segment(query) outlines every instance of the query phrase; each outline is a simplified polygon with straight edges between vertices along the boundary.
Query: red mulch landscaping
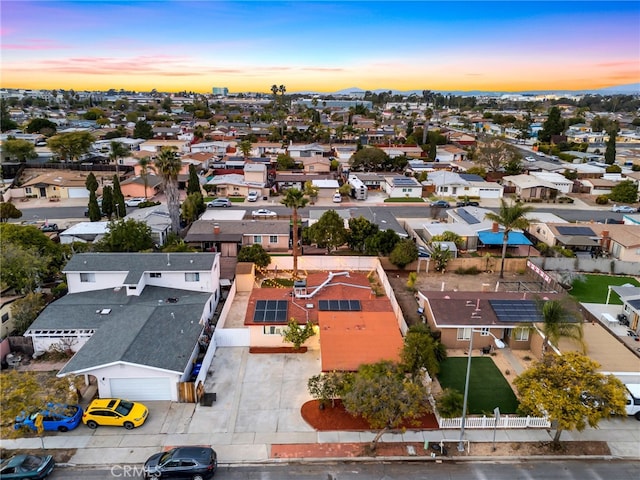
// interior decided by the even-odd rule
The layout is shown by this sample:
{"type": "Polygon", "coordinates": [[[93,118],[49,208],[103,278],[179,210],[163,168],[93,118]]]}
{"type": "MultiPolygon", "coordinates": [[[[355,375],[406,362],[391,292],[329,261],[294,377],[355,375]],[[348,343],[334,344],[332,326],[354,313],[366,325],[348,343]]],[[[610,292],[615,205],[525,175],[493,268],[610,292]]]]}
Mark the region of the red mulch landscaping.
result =
{"type": "Polygon", "coordinates": [[[256,354],[281,354],[302,353],[306,353],[308,348],[303,346],[296,350],[292,347],[250,347],[249,353],[256,354]]]}
{"type": "MultiPolygon", "coordinates": [[[[312,400],[307,402],[302,406],[301,415],[306,422],[315,429],[319,431],[344,431],[373,430],[365,419],[361,417],[355,417],[348,413],[340,400],[336,400],[334,408],[330,404],[321,410],[319,404],[319,400],[312,400]]],[[[414,422],[407,422],[398,429],[433,430],[440,428],[434,414],[429,413],[414,422]]]]}

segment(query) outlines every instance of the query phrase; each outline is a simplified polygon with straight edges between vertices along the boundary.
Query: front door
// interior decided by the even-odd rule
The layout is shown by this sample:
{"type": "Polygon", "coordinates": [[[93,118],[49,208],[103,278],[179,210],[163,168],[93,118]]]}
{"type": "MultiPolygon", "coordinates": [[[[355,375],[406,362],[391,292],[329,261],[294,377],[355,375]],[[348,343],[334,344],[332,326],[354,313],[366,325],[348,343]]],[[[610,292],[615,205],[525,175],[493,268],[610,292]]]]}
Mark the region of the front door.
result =
{"type": "Polygon", "coordinates": [[[39,187],[40,197],[45,198],[47,197],[46,187],[39,187]]]}

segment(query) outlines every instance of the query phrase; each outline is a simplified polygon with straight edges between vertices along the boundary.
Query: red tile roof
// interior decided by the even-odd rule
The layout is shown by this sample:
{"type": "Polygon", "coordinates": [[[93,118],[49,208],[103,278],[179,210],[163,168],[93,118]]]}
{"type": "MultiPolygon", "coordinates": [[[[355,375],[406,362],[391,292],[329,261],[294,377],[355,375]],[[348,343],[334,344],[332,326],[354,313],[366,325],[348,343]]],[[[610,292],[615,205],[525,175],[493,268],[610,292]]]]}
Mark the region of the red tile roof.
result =
{"type": "Polygon", "coordinates": [[[324,311],[319,313],[320,338],[322,371],[356,371],[361,364],[375,363],[382,360],[399,361],[399,355],[403,345],[403,341],[396,316],[393,312],[350,312],[324,311]]]}

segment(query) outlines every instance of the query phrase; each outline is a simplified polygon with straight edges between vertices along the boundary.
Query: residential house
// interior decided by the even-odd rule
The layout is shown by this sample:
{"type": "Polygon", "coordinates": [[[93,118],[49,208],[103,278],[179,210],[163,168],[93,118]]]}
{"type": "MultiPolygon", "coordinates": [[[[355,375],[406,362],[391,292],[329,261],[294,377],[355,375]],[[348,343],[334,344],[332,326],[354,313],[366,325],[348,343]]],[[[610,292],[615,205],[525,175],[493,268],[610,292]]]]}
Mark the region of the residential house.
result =
{"type": "Polygon", "coordinates": [[[549,182],[555,185],[558,191],[564,194],[571,193],[573,186],[573,181],[568,179],[562,175],[558,173],[548,172],[531,172],[530,175],[542,180],[549,182]]]}
{"type": "Polygon", "coordinates": [[[109,222],[104,221],[94,222],[85,221],[77,223],[58,233],[61,244],[71,244],[75,242],[86,243],[91,243],[99,241],[108,231],[109,222]]]}
{"type": "Polygon", "coordinates": [[[329,173],[331,170],[331,160],[328,158],[323,158],[313,157],[308,159],[304,158],[302,161],[303,167],[304,172],[309,173],[329,173]]]}
{"type": "Polygon", "coordinates": [[[294,160],[299,161],[304,158],[319,157],[329,156],[330,151],[329,147],[315,143],[311,144],[301,145],[290,145],[286,148],[288,153],[294,160]]]}
{"type": "Polygon", "coordinates": [[[612,188],[616,186],[618,182],[609,179],[601,178],[585,178],[580,180],[580,183],[585,190],[586,188],[586,193],[593,195],[607,195],[611,193],[612,188]]]}
{"type": "Polygon", "coordinates": [[[337,180],[331,178],[326,179],[311,179],[312,185],[318,188],[318,192],[317,199],[331,199],[338,190],[340,186],[337,180]]]}
{"type": "Polygon", "coordinates": [[[147,173],[146,180],[140,175],[136,175],[128,178],[120,182],[121,191],[124,197],[139,197],[151,199],[161,191],[162,185],[162,178],[159,176],[152,173],[147,173]]]}
{"type": "Polygon", "coordinates": [[[382,190],[383,186],[385,183],[385,177],[381,174],[375,173],[351,172],[348,176],[355,176],[366,186],[369,191],[374,190],[382,190]]]}
{"type": "Polygon", "coordinates": [[[197,143],[191,145],[190,150],[192,154],[209,154],[221,157],[227,154],[228,149],[232,144],[232,142],[222,141],[205,141],[197,143]]]}
{"type": "Polygon", "coordinates": [[[223,257],[235,257],[242,246],[259,244],[268,252],[288,252],[290,244],[290,222],[280,220],[253,220],[231,221],[220,221],[198,220],[192,224],[184,239],[187,244],[202,251],[215,252],[220,252],[223,257]]]}
{"type": "Polygon", "coordinates": [[[503,186],[495,182],[488,182],[478,175],[444,171],[436,171],[428,174],[427,183],[435,186],[435,195],[443,197],[488,199],[503,198],[503,186]]]}
{"type": "Polygon", "coordinates": [[[606,252],[613,258],[623,261],[636,262],[640,265],[640,225],[608,224],[589,224],[589,228],[593,231],[602,251],[606,252]]]}
{"type": "Polygon", "coordinates": [[[257,191],[262,192],[264,185],[263,183],[247,182],[244,175],[237,174],[232,174],[216,175],[206,183],[211,187],[210,191],[216,196],[223,197],[233,197],[242,196],[246,197],[250,191],[257,191]]]}
{"type": "MultiPolygon", "coordinates": [[[[17,294],[11,289],[5,289],[0,292],[0,342],[9,336],[14,331],[16,327],[13,313],[12,312],[13,303],[17,300],[23,298],[25,295],[17,294]]],[[[4,361],[4,355],[2,359],[4,361]]]]}
{"type": "Polygon", "coordinates": [[[170,148],[174,149],[179,153],[186,153],[190,151],[190,142],[186,140],[165,140],[153,139],[151,140],[147,140],[139,145],[140,151],[154,153],[158,153],[164,148],[170,148]]]}
{"type": "Polygon", "coordinates": [[[503,177],[503,186],[515,187],[515,192],[518,197],[524,201],[539,200],[554,198],[557,196],[558,190],[557,186],[549,181],[543,180],[533,176],[524,174],[508,176],[503,177]]]}
{"type": "Polygon", "coordinates": [[[401,176],[397,175],[395,176],[385,176],[384,178],[385,182],[382,187],[385,192],[387,193],[390,198],[422,198],[422,186],[414,177],[401,176]]]}
{"type": "MultiPolygon", "coordinates": [[[[533,324],[542,323],[542,316],[538,306],[539,302],[536,298],[518,293],[496,292],[462,292],[458,291],[426,292],[417,293],[418,305],[430,329],[441,334],[440,340],[449,349],[468,349],[472,334],[474,348],[489,352],[493,344],[492,335],[501,340],[512,350],[521,350],[542,351],[542,338],[531,328],[533,324]]],[[[562,298],[559,294],[544,293],[545,298],[552,300],[562,298]]]]}
{"type": "Polygon", "coordinates": [[[209,253],[88,253],[74,255],[62,271],[66,276],[69,293],[48,305],[28,329],[24,336],[31,337],[36,351],[46,351],[55,346],[73,351],[74,355],[60,371],[58,376],[84,375],[87,382],[92,375],[96,380],[99,397],[119,397],[134,400],[179,400],[178,384],[189,380],[195,362],[206,352],[213,329],[210,321],[221,297],[219,281],[220,271],[220,255],[209,253]]]}
{"type": "Polygon", "coordinates": [[[47,198],[54,200],[73,198],[89,198],[89,192],[85,185],[88,173],[83,172],[59,170],[55,170],[42,173],[23,182],[19,190],[23,191],[16,194],[11,196],[24,196],[32,198],[47,198]]]}
{"type": "Polygon", "coordinates": [[[157,246],[161,246],[166,243],[168,236],[171,231],[171,221],[167,205],[162,204],[143,208],[137,208],[131,209],[124,219],[127,220],[131,219],[135,221],[144,223],[151,229],[151,236],[154,242],[157,246]]]}
{"type": "Polygon", "coordinates": [[[299,324],[314,323],[320,338],[312,338],[308,343],[313,348],[320,346],[322,371],[356,371],[361,364],[377,362],[383,360],[398,361],[403,342],[398,320],[393,311],[390,300],[385,296],[377,296],[372,293],[370,281],[363,272],[313,272],[306,279],[296,282],[293,288],[252,288],[249,294],[244,325],[250,330],[250,346],[271,347],[282,346],[282,330],[291,318],[295,318],[299,324]]]}
{"type": "Polygon", "coordinates": [[[306,181],[323,180],[334,180],[334,176],[331,174],[316,174],[292,172],[277,172],[275,175],[274,186],[279,191],[283,191],[289,188],[296,188],[303,191],[306,181]]]}

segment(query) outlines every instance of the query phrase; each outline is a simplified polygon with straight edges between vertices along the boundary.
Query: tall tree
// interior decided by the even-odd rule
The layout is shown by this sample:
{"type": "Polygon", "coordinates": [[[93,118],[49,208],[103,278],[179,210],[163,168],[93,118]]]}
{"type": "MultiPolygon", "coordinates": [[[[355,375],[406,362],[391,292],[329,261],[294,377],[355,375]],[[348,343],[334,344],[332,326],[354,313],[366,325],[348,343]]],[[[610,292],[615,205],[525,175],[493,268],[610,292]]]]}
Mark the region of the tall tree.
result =
{"type": "Polygon", "coordinates": [[[174,233],[178,233],[180,228],[180,203],[178,187],[178,176],[182,167],[182,163],[180,158],[177,153],[171,148],[164,147],[155,161],[155,169],[162,179],[163,187],[167,200],[167,204],[171,221],[171,228],[174,233]]]}
{"type": "Polygon", "coordinates": [[[614,127],[608,131],[608,139],[606,143],[606,148],[604,158],[605,156],[605,164],[611,165],[615,163],[616,155],[616,143],[617,131],[614,127]]]}
{"type": "Polygon", "coordinates": [[[486,166],[491,171],[495,172],[500,170],[511,161],[519,158],[519,154],[507,143],[497,138],[485,136],[479,144],[476,153],[476,160],[478,164],[486,166]]]}
{"type": "Polygon", "coordinates": [[[189,164],[189,176],[187,184],[187,192],[186,190],[187,195],[197,193],[201,194],[201,190],[200,185],[199,178],[194,164],[189,164]]]}
{"type": "Polygon", "coordinates": [[[151,229],[146,223],[136,221],[132,219],[125,220],[121,219],[109,222],[108,231],[104,236],[95,246],[96,250],[102,252],[137,252],[152,249],[154,244],[151,234],[151,229]]]}
{"type": "Polygon", "coordinates": [[[5,98],[0,98],[0,130],[3,132],[16,129],[18,128],[18,123],[12,120],[8,109],[7,103],[5,98]]]}
{"type": "Polygon", "coordinates": [[[292,249],[293,257],[293,277],[298,279],[298,269],[297,265],[299,244],[298,246],[298,209],[304,208],[309,201],[299,189],[293,188],[289,188],[286,192],[285,196],[281,201],[282,204],[292,209],[292,223],[293,233],[292,231],[293,245],[292,249]]]}
{"type": "Polygon", "coordinates": [[[361,366],[355,376],[353,383],[343,397],[343,401],[346,409],[349,413],[361,416],[367,420],[372,428],[379,430],[370,444],[373,451],[378,441],[384,433],[407,422],[415,421],[430,410],[428,398],[428,393],[422,384],[412,382],[406,377],[402,368],[398,365],[388,361],[382,361],[375,364],[361,366]]]}
{"type": "Polygon", "coordinates": [[[410,327],[404,339],[404,344],[400,354],[403,369],[411,375],[412,381],[419,382],[423,369],[427,371],[431,377],[436,377],[440,370],[439,355],[440,346],[439,342],[434,339],[426,324],[418,323],[410,327]]]}
{"type": "Polygon", "coordinates": [[[63,162],[78,160],[81,156],[86,154],[90,151],[91,147],[95,140],[93,136],[88,132],[81,131],[79,132],[74,132],[58,134],[48,139],[47,144],[51,151],[57,155],[63,162]]]}
{"type": "Polygon", "coordinates": [[[595,429],[599,422],[612,416],[625,414],[625,405],[626,399],[625,388],[621,381],[612,375],[605,375],[599,372],[601,366],[589,358],[577,352],[568,352],[562,355],[547,354],[513,381],[519,393],[520,404],[519,408],[529,415],[546,416],[557,427],[553,440],[554,445],[559,446],[561,433],[565,430],[584,430],[587,424],[595,429]]]}
{"type": "Polygon", "coordinates": [[[140,177],[142,178],[144,187],[144,195],[146,201],[148,197],[147,191],[148,189],[148,177],[150,172],[155,173],[155,168],[152,163],[150,157],[143,157],[138,160],[138,164],[140,168],[140,177]]]}
{"type": "Polygon", "coordinates": [[[22,217],[22,213],[13,203],[9,202],[0,201],[0,223],[7,222],[8,219],[17,219],[22,217]]]}
{"type": "Polygon", "coordinates": [[[25,162],[29,160],[37,158],[37,154],[34,146],[32,142],[22,139],[9,138],[4,141],[2,146],[5,158],[11,161],[25,162]]]}
{"type": "Polygon", "coordinates": [[[550,109],[547,119],[544,123],[543,127],[538,133],[538,139],[539,141],[547,143],[551,141],[551,137],[555,135],[561,135],[564,131],[564,123],[561,117],[561,110],[555,106],[550,109]]]}
{"type": "Polygon", "coordinates": [[[101,207],[98,205],[96,193],[95,191],[90,191],[89,196],[88,211],[88,215],[90,222],[96,222],[101,220],[102,215],[101,211],[101,207]]]}
{"type": "Polygon", "coordinates": [[[113,175],[113,198],[114,212],[117,218],[124,218],[126,215],[126,206],[124,196],[121,190],[120,183],[118,175],[113,175]]]}
{"type": "Polygon", "coordinates": [[[304,237],[312,243],[316,243],[318,247],[327,249],[327,253],[331,253],[331,251],[345,244],[347,240],[347,232],[344,226],[344,221],[335,210],[326,210],[318,220],[318,221],[309,227],[304,232],[304,237]]]}
{"type": "Polygon", "coordinates": [[[501,205],[498,212],[490,212],[485,215],[487,219],[497,223],[503,227],[503,241],[501,261],[501,266],[499,278],[504,278],[504,267],[510,231],[511,232],[517,229],[525,231],[531,221],[525,216],[533,210],[533,207],[517,203],[509,205],[504,199],[501,199],[501,205]]]}
{"type": "Polygon", "coordinates": [[[129,150],[123,143],[115,141],[111,141],[110,144],[110,151],[109,160],[115,164],[116,168],[116,175],[120,176],[119,175],[119,165],[118,160],[127,156],[129,152],[129,150]]]}
{"type": "Polygon", "coordinates": [[[153,138],[153,127],[147,122],[143,120],[139,120],[135,125],[133,135],[134,138],[149,139],[153,138]]]}
{"type": "Polygon", "coordinates": [[[241,151],[245,160],[248,158],[251,152],[252,148],[252,143],[248,140],[242,140],[238,145],[239,150],[241,151]]]}
{"type": "Polygon", "coordinates": [[[366,239],[374,236],[379,230],[378,226],[370,222],[362,216],[349,219],[349,229],[347,242],[350,248],[355,251],[361,253],[365,252],[366,239]]]}
{"type": "Polygon", "coordinates": [[[33,247],[23,247],[13,242],[8,241],[4,240],[0,243],[2,268],[0,270],[0,279],[3,285],[13,288],[17,291],[22,293],[31,292],[40,284],[42,280],[47,274],[51,259],[40,251],[33,247]]]}
{"type": "Polygon", "coordinates": [[[101,207],[103,215],[107,216],[108,220],[111,220],[113,214],[115,210],[114,204],[114,200],[113,189],[111,186],[107,185],[103,187],[102,198],[102,205],[101,207]]]}
{"type": "Polygon", "coordinates": [[[418,259],[418,250],[416,245],[411,239],[400,239],[394,247],[389,256],[389,261],[401,269],[412,262],[418,259]]]}
{"type": "Polygon", "coordinates": [[[561,338],[566,338],[572,341],[580,347],[582,353],[585,353],[585,346],[583,338],[583,331],[582,324],[574,318],[560,300],[550,300],[540,304],[543,322],[541,326],[541,330],[545,337],[542,348],[543,353],[545,353],[550,343],[557,347],[561,338]]]}

